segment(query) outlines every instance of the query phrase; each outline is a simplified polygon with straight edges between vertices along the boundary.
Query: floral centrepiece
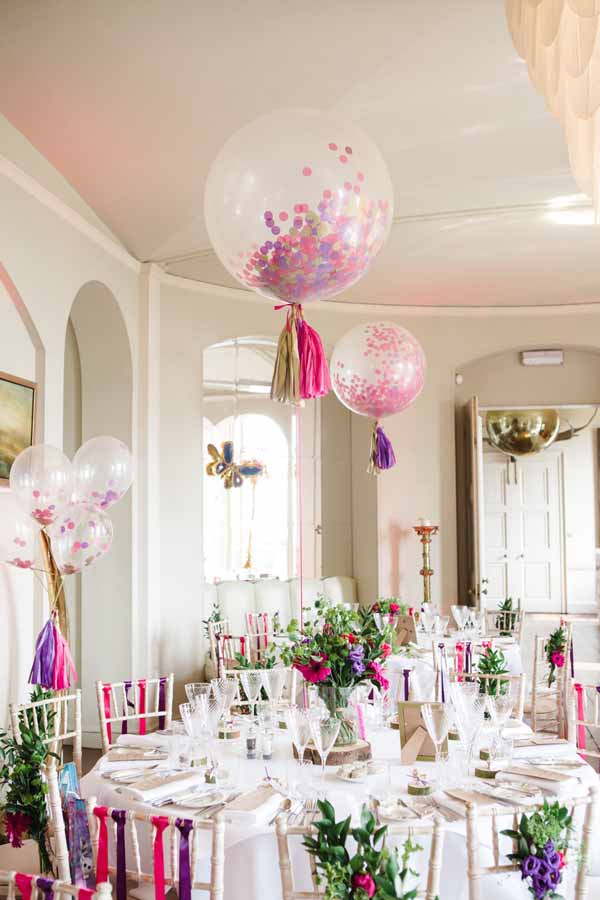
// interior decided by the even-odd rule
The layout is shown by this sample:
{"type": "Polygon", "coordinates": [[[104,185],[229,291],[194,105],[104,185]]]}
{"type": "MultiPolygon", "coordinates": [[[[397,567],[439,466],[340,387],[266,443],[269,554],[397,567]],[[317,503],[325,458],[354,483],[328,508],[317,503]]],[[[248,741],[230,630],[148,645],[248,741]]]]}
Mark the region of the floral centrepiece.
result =
{"type": "Polygon", "coordinates": [[[322,816],[321,820],[315,822],[316,837],[305,837],[304,844],[310,854],[315,857],[318,883],[325,885],[324,900],[399,900],[413,900],[417,895],[419,875],[409,864],[411,855],[423,849],[408,838],[402,846],[402,850],[386,847],[387,826],[377,827],[374,815],[365,805],[362,810],[360,826],[352,829],[350,817],[336,823],[334,807],[328,801],[317,801],[322,816]],[[356,851],[351,855],[347,846],[349,836],[356,844],[356,851]]]}
{"type": "MultiPolygon", "coordinates": [[[[295,640],[281,651],[282,661],[298,670],[307,682],[316,686],[330,713],[344,719],[343,712],[353,688],[361,684],[370,684],[384,691],[390,687],[383,667],[384,659],[392,651],[385,632],[381,632],[364,617],[341,606],[335,606],[320,598],[316,603],[317,620],[306,623],[303,635],[297,635],[295,640]]],[[[338,743],[353,743],[353,727],[340,728],[338,743]]]]}
{"type": "Polygon", "coordinates": [[[567,636],[562,621],[560,627],[550,634],[546,647],[546,658],[549,668],[547,683],[549,688],[556,680],[556,675],[557,669],[561,669],[565,666],[566,658],[566,652],[567,636]]]}
{"type": "Polygon", "coordinates": [[[550,804],[545,800],[542,808],[530,815],[522,814],[518,830],[504,830],[503,834],[513,839],[516,848],[509,858],[520,863],[522,880],[529,880],[529,892],[538,900],[561,897],[556,890],[561,883],[563,870],[566,864],[565,856],[568,846],[569,833],[572,827],[572,818],[569,814],[568,809],[557,802],[550,804]]]}

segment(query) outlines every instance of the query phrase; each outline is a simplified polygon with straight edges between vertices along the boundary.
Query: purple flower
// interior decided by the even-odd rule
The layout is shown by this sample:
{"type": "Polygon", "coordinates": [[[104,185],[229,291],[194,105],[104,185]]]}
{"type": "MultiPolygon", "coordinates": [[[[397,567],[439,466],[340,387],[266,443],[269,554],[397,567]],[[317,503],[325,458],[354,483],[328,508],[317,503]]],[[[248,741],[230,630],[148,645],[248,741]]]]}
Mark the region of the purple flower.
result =
{"type": "Polygon", "coordinates": [[[354,645],[347,655],[351,662],[353,674],[359,676],[363,674],[365,670],[364,659],[364,649],[362,645],[354,645]]]}
{"type": "Polygon", "coordinates": [[[542,861],[535,856],[531,854],[524,858],[521,864],[522,878],[524,879],[537,874],[541,862],[542,861]]]}
{"type": "Polygon", "coordinates": [[[554,850],[553,852],[549,852],[545,851],[545,860],[550,870],[556,870],[560,869],[561,865],[561,858],[558,852],[554,850]]]}
{"type": "Polygon", "coordinates": [[[542,878],[537,875],[532,875],[532,888],[536,900],[543,900],[550,889],[549,884],[546,878],[542,878]]]}

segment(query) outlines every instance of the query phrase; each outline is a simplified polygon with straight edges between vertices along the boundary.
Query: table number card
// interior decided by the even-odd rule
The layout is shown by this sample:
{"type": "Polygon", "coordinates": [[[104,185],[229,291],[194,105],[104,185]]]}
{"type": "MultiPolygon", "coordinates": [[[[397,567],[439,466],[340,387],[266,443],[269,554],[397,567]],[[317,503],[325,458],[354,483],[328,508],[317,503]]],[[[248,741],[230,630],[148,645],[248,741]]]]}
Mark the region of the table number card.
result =
{"type": "MultiPolygon", "coordinates": [[[[420,701],[400,701],[398,705],[398,726],[400,735],[401,751],[401,761],[403,765],[409,765],[417,761],[435,761],[435,747],[430,737],[422,716],[422,707],[424,703],[420,701]]],[[[445,753],[448,749],[447,738],[441,748],[445,753]]],[[[428,703],[433,708],[441,706],[441,703],[428,703]]]]}
{"type": "Polygon", "coordinates": [[[417,643],[416,625],[414,617],[410,615],[401,615],[397,617],[394,641],[396,647],[405,646],[412,642],[417,643]]]}

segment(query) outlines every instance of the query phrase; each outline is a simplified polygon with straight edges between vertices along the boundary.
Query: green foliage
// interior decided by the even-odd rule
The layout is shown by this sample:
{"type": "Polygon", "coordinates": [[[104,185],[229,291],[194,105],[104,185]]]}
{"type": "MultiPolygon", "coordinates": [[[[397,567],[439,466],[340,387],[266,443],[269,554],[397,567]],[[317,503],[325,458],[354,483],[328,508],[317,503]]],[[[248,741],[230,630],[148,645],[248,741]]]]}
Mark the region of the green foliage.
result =
{"type": "MultiPolygon", "coordinates": [[[[41,867],[43,872],[51,872],[51,866],[46,839],[46,831],[48,822],[47,803],[47,786],[43,778],[43,767],[49,756],[57,756],[49,753],[43,740],[53,733],[55,712],[48,710],[48,728],[45,732],[40,724],[40,734],[34,730],[33,715],[32,711],[25,711],[20,713],[20,743],[8,732],[0,730],[0,784],[4,790],[3,814],[20,814],[28,818],[28,835],[38,843],[41,867]]],[[[36,702],[53,696],[52,692],[47,692],[37,686],[31,693],[31,701],[36,702]]]]}
{"type": "Polygon", "coordinates": [[[511,636],[516,626],[517,615],[516,611],[513,615],[506,615],[506,613],[511,613],[513,609],[513,601],[510,596],[498,604],[498,610],[503,613],[503,615],[499,615],[496,620],[496,627],[501,630],[499,632],[500,636],[511,636]]]}
{"type": "MultiPolygon", "coordinates": [[[[508,674],[508,670],[506,658],[501,650],[494,650],[490,646],[480,657],[478,665],[478,673],[486,675],[503,675],[508,674]]],[[[507,693],[509,685],[508,681],[501,681],[490,678],[479,679],[479,693],[493,696],[507,693]]]]}
{"type": "Polygon", "coordinates": [[[219,603],[218,598],[214,599],[211,613],[208,618],[201,621],[204,627],[204,631],[205,637],[209,638],[209,623],[213,623],[217,622],[221,620],[221,612],[219,603]]]}
{"type": "Polygon", "coordinates": [[[564,657],[566,649],[566,641],[567,643],[566,633],[561,622],[560,627],[550,634],[546,647],[546,657],[549,667],[548,681],[547,681],[549,688],[555,682],[557,666],[555,660],[555,654],[559,654],[564,665],[566,661],[564,657]]]}
{"type": "Polygon", "coordinates": [[[315,857],[319,880],[325,883],[324,900],[367,900],[368,892],[360,886],[361,878],[370,878],[375,887],[374,900],[413,900],[417,894],[417,887],[407,887],[407,880],[419,877],[409,864],[411,856],[422,849],[409,838],[404,842],[401,855],[396,847],[391,850],[386,847],[387,826],[378,826],[372,812],[365,805],[362,810],[360,825],[352,829],[350,817],[336,822],[334,807],[327,801],[317,801],[322,818],[315,823],[316,837],[306,837],[304,843],[309,853],[315,857]],[[356,852],[351,856],[346,846],[350,836],[356,843],[356,852]]]}

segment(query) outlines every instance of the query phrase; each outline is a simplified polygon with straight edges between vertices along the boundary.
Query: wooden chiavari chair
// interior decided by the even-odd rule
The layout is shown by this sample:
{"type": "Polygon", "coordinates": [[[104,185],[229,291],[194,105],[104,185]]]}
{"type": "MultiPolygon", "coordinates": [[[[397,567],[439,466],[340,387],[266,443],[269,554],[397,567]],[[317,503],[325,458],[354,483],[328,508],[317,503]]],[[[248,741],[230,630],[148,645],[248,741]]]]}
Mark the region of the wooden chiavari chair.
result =
{"type": "Polygon", "coordinates": [[[97,879],[118,875],[119,868],[119,852],[124,853],[120,875],[138,886],[155,883],[158,874],[163,878],[165,888],[177,887],[182,873],[180,868],[181,850],[188,847],[190,889],[208,892],[210,900],[222,900],[224,888],[225,838],[225,824],[222,810],[207,819],[184,819],[97,806],[94,798],[90,798],[87,807],[97,879]],[[210,882],[196,878],[201,849],[210,845],[210,882]],[[102,831],[105,827],[104,859],[102,831]],[[119,830],[123,837],[119,843],[119,830]]]}
{"type": "MultiPolygon", "coordinates": [[[[0,871],[0,888],[5,889],[7,900],[18,900],[18,895],[23,896],[29,893],[31,900],[43,900],[47,895],[46,888],[52,891],[54,900],[69,900],[73,898],[80,900],[80,888],[59,880],[44,879],[40,876],[15,872],[0,871]]],[[[92,900],[110,900],[112,893],[112,888],[108,881],[97,886],[96,891],[91,894],[92,900]]]]}
{"type": "Polygon", "coordinates": [[[519,609],[513,610],[485,610],[485,625],[486,637],[490,639],[497,637],[509,636],[514,638],[520,643],[522,638],[525,622],[525,614],[523,610],[519,609]]]}
{"type": "Polygon", "coordinates": [[[46,735],[44,742],[50,752],[57,754],[62,760],[63,746],[66,741],[71,741],[73,757],[78,777],[82,776],[82,735],[81,712],[81,690],[76,690],[68,693],[58,694],[49,698],[33,702],[8,705],[12,732],[16,740],[20,742],[21,726],[26,722],[38,735],[42,731],[46,735]]]}
{"type": "Polygon", "coordinates": [[[555,679],[552,685],[548,685],[550,667],[547,658],[548,636],[535,636],[531,699],[531,724],[534,732],[541,731],[555,733],[561,738],[566,737],[568,728],[568,698],[571,680],[570,673],[570,660],[572,636],[572,625],[564,623],[565,637],[564,666],[555,669],[555,679]]]}
{"type": "MultiPolygon", "coordinates": [[[[512,839],[501,835],[501,831],[507,828],[517,830],[521,813],[532,814],[534,807],[517,808],[511,811],[499,806],[491,809],[468,803],[466,809],[467,839],[467,869],[469,889],[468,900],[481,900],[485,893],[485,876],[515,873],[515,884],[521,881],[520,863],[508,860],[506,854],[514,851],[512,839]],[[490,864],[483,864],[484,853],[488,854],[491,846],[494,861],[490,864]],[[507,815],[514,820],[507,824],[507,815]]],[[[564,802],[574,820],[574,833],[580,832],[579,854],[567,854],[567,865],[578,865],[575,889],[573,900],[586,900],[591,837],[593,832],[598,804],[598,785],[593,785],[586,796],[564,802]]],[[[506,886],[506,897],[512,894],[509,882],[506,886]]],[[[559,884],[556,893],[563,893],[559,884]]]]}
{"type": "Polygon", "coordinates": [[[246,633],[248,653],[248,657],[253,664],[260,664],[263,660],[269,646],[272,642],[274,637],[274,632],[269,622],[269,615],[267,612],[257,613],[250,612],[246,614],[246,633]]]}
{"type": "Polygon", "coordinates": [[[229,620],[223,619],[208,623],[210,660],[214,671],[218,677],[222,677],[226,670],[238,668],[239,664],[236,654],[240,654],[244,659],[248,659],[248,635],[235,636],[231,633],[229,620]]]}
{"type": "Polygon", "coordinates": [[[120,734],[126,734],[131,726],[137,726],[138,734],[145,734],[149,723],[161,729],[170,727],[172,719],[173,687],[174,675],[167,675],[121,682],[96,682],[97,701],[103,750],[105,754],[117,741],[113,741],[115,726],[120,725],[120,734]]]}
{"type": "MultiPolygon", "coordinates": [[[[316,834],[316,828],[309,826],[297,827],[288,825],[288,814],[282,814],[276,820],[276,831],[280,874],[283,900],[322,900],[324,892],[324,885],[318,883],[315,857],[308,853],[312,890],[298,890],[295,885],[295,880],[290,851],[290,836],[303,837],[316,834]]],[[[425,842],[430,841],[429,857],[425,887],[421,886],[417,889],[416,896],[425,900],[436,900],[439,894],[440,877],[444,838],[444,826],[440,817],[436,816],[432,822],[420,824],[392,823],[388,825],[387,840],[393,839],[394,845],[409,837],[425,842]]]]}
{"type": "Polygon", "coordinates": [[[590,728],[594,730],[597,738],[600,733],[600,684],[587,684],[576,681],[571,685],[570,720],[569,734],[575,741],[578,751],[582,757],[600,760],[600,751],[590,747],[587,732],[590,728]]]}

